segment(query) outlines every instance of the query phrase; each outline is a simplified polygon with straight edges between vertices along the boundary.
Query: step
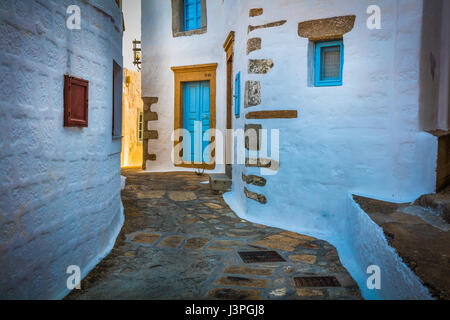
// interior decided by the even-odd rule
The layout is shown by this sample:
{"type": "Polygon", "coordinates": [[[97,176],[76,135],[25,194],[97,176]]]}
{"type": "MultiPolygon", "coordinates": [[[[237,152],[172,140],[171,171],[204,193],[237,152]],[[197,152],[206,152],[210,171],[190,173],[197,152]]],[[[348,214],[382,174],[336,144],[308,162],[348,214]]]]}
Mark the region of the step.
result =
{"type": "Polygon", "coordinates": [[[414,204],[422,207],[431,209],[450,225],[450,187],[447,188],[440,192],[435,194],[430,194],[424,195],[417,199],[414,204]]]}
{"type": "Polygon", "coordinates": [[[225,174],[212,174],[209,176],[210,186],[211,190],[215,193],[222,193],[226,192],[231,191],[232,183],[232,179],[225,174]]]}

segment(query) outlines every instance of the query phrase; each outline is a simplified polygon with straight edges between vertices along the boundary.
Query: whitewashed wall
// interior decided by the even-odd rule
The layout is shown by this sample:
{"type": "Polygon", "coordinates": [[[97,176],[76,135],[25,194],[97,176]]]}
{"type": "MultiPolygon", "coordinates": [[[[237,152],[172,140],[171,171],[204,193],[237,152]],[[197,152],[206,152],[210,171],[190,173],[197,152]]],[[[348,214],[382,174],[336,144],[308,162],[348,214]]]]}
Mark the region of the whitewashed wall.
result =
{"type": "MultiPolygon", "coordinates": [[[[352,227],[358,220],[357,212],[348,206],[348,196],[353,193],[395,202],[412,201],[422,194],[434,192],[437,140],[419,128],[419,71],[423,0],[382,0],[377,2],[381,9],[382,30],[369,30],[366,25],[367,9],[374,2],[366,0],[295,1],[291,0],[207,1],[208,13],[208,33],[197,36],[173,38],[171,31],[171,1],[143,1],[143,48],[144,54],[143,95],[158,97],[160,102],[152,110],[159,112],[160,120],[153,129],[159,130],[160,140],[151,143],[150,150],[158,155],[158,161],[151,164],[150,170],[173,170],[170,160],[170,135],[173,128],[173,74],[169,67],[174,66],[219,62],[217,86],[217,113],[219,130],[225,127],[225,56],[221,47],[230,29],[236,31],[235,70],[242,72],[242,92],[246,80],[262,81],[262,102],[260,106],[244,109],[241,118],[234,121],[234,128],[243,128],[245,123],[261,123],[264,129],[280,129],[280,169],[276,175],[266,177],[268,182],[266,187],[248,186],[248,189],[266,196],[268,203],[263,205],[243,197],[242,173],[260,175],[259,169],[234,166],[233,191],[223,196],[233,209],[246,219],[315,236],[329,241],[337,247],[344,264],[360,284],[365,296],[371,298],[405,297],[404,292],[388,289],[371,295],[365,287],[365,266],[355,264],[353,258],[359,254],[349,242],[355,235],[352,227]],[[297,31],[299,22],[352,14],[357,16],[354,29],[344,36],[345,51],[343,85],[338,87],[314,87],[308,85],[308,39],[300,38],[297,31]],[[297,109],[300,114],[297,120],[244,120],[244,113],[249,111],[297,109]],[[276,66],[266,75],[250,75],[246,72],[248,58],[257,59],[272,59],[276,66]],[[252,52],[247,58],[245,51],[246,40],[252,37],[262,37],[262,50],[252,52]],[[288,20],[283,26],[256,30],[248,34],[247,25],[260,25],[280,20],[288,20]],[[249,19],[249,8],[264,8],[264,15],[249,19]]],[[[389,248],[373,247],[379,253],[389,248]]],[[[375,239],[379,234],[367,235],[375,239]]]]}
{"type": "Polygon", "coordinates": [[[120,140],[112,141],[111,133],[112,105],[112,74],[113,58],[122,65],[122,19],[120,10],[113,0],[66,1],[1,0],[0,7],[0,127],[2,131],[0,148],[0,299],[55,299],[64,297],[69,291],[66,286],[68,265],[79,265],[84,277],[111,249],[123,222],[123,210],[120,197],[120,140]],[[89,80],[89,128],[63,128],[63,86],[65,73],[89,80]],[[66,25],[66,7],[73,4],[81,8],[81,30],[67,30],[66,25]]]}
{"type": "MultiPolygon", "coordinates": [[[[158,97],[160,101],[152,106],[152,110],[158,113],[159,121],[151,121],[151,130],[158,130],[159,140],[149,140],[150,154],[157,154],[157,161],[150,161],[147,166],[148,171],[158,171],[177,170],[171,160],[172,145],[171,138],[174,126],[174,74],[170,67],[212,63],[218,63],[216,85],[216,109],[217,119],[216,128],[223,131],[226,126],[226,118],[224,117],[226,108],[226,66],[223,45],[230,30],[228,18],[233,4],[231,1],[207,1],[208,22],[206,34],[173,38],[172,33],[172,12],[171,1],[161,0],[154,0],[150,1],[142,1],[142,40],[143,56],[142,93],[143,97],[158,97]]],[[[215,172],[224,172],[224,165],[217,165],[215,172]]],[[[178,170],[186,171],[188,169],[182,168],[178,170]]]]}

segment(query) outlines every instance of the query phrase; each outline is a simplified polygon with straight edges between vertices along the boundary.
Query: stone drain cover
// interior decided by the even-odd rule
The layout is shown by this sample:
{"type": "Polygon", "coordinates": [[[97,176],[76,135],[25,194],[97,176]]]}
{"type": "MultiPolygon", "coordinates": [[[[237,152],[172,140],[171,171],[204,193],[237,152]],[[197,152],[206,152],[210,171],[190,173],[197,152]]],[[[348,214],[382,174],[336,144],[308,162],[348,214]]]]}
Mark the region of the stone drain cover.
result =
{"type": "Polygon", "coordinates": [[[286,260],[281,257],[277,252],[273,251],[255,251],[251,252],[238,252],[241,258],[246,264],[251,263],[256,263],[275,262],[285,262],[286,260]]]}
{"type": "Polygon", "coordinates": [[[341,286],[337,279],[333,276],[325,276],[321,277],[296,277],[294,278],[295,286],[299,288],[304,287],[341,287],[341,286]]]}

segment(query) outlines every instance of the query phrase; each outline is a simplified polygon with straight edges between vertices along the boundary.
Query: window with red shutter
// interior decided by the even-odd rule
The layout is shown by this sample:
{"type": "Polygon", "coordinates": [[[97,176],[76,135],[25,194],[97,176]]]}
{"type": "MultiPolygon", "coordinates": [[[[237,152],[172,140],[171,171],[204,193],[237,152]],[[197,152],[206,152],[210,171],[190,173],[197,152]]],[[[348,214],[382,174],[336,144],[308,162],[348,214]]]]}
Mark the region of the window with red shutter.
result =
{"type": "Polygon", "coordinates": [[[88,101],[89,81],[65,75],[64,96],[64,127],[88,127],[88,101]]]}

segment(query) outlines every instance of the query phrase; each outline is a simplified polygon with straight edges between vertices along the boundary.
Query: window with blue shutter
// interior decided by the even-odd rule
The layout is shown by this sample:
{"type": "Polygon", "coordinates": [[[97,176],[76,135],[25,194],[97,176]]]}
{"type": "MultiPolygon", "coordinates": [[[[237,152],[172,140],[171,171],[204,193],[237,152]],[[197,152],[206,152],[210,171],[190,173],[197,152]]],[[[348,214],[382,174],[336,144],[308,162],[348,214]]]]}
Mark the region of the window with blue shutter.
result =
{"type": "Polygon", "coordinates": [[[234,97],[235,109],[235,114],[236,118],[239,118],[240,116],[240,107],[241,97],[240,72],[236,75],[235,82],[235,87],[234,85],[235,91],[234,97]]]}
{"type": "Polygon", "coordinates": [[[342,73],[343,75],[344,53],[344,46],[342,40],[336,40],[338,41],[317,42],[315,52],[315,86],[321,87],[322,86],[340,86],[343,82],[342,73]]]}
{"type": "Polygon", "coordinates": [[[184,31],[199,29],[201,28],[201,0],[184,0],[184,31]]]}

